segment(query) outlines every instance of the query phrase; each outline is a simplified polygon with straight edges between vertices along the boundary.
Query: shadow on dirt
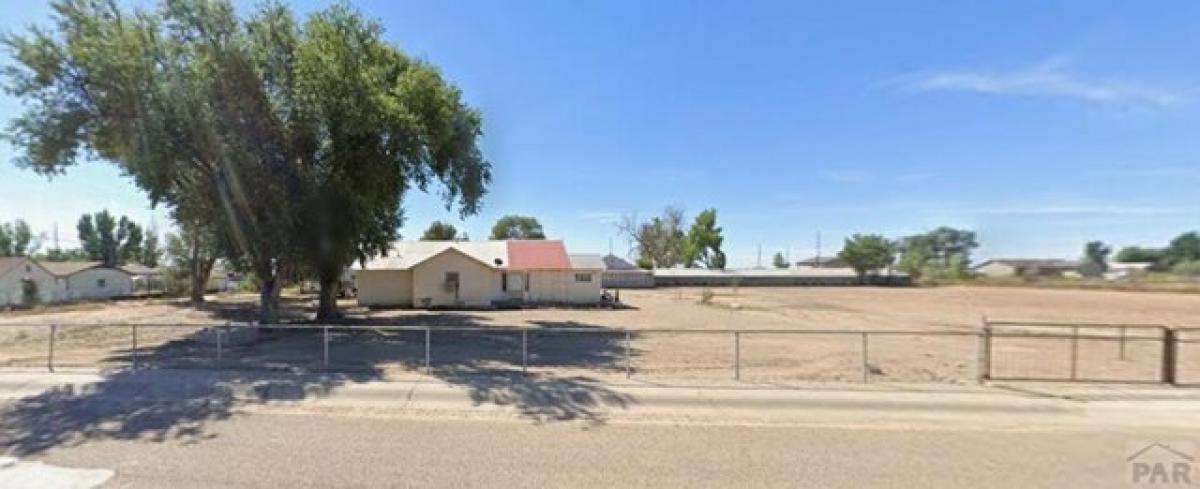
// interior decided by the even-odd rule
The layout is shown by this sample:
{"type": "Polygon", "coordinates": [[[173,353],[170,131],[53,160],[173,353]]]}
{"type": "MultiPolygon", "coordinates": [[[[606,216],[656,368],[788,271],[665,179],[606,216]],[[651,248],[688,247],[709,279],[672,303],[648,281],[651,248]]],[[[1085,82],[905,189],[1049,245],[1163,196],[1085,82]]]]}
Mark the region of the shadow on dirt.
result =
{"type": "MultiPolygon", "coordinates": [[[[603,424],[606,409],[625,409],[634,400],[608,388],[590,375],[599,372],[620,372],[626,357],[624,331],[572,322],[544,322],[523,330],[496,327],[494,331],[454,331],[453,327],[495,326],[470,313],[413,315],[436,327],[399,330],[329,328],[327,337],[322,330],[268,330],[236,344],[223,344],[219,354],[215,345],[195,332],[185,332],[138,348],[110,349],[103,365],[131,365],[136,359],[137,369],[117,368],[106,373],[102,381],[80,389],[61,387],[24,398],[0,408],[0,446],[11,455],[24,456],[55,448],[101,439],[199,442],[214,436],[205,427],[210,423],[230,418],[246,406],[275,401],[301,400],[328,395],[348,384],[387,380],[390,374],[426,372],[434,378],[466,389],[475,403],[508,405],[533,422],[578,420],[603,424]],[[565,327],[595,331],[571,333],[554,331],[565,327]]],[[[358,323],[377,326],[396,324],[390,320],[358,323]]]]}

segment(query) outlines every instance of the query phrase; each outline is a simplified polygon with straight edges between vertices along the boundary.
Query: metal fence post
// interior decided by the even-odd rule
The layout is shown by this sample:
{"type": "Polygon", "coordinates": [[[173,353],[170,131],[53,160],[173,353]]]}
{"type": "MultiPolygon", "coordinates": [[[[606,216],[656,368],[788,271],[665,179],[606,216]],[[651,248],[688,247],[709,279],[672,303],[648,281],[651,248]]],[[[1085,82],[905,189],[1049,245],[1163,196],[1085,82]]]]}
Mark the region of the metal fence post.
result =
{"type": "Polygon", "coordinates": [[[1162,382],[1171,385],[1176,384],[1177,365],[1176,361],[1177,357],[1177,331],[1170,328],[1163,328],[1162,376],[1162,382]]]}
{"type": "Polygon", "coordinates": [[[429,327],[425,327],[425,369],[427,374],[431,372],[431,331],[429,327]]]}
{"type": "Polygon", "coordinates": [[[1120,331],[1119,354],[1119,360],[1126,360],[1126,348],[1127,326],[1121,326],[1120,331]]]}
{"type": "Polygon", "coordinates": [[[734,379],[740,381],[741,377],[740,372],[740,331],[734,331],[734,379]]]}
{"type": "Polygon", "coordinates": [[[527,333],[527,329],[522,329],[521,334],[522,360],[522,372],[527,373],[528,362],[527,333]]]}
{"type": "Polygon", "coordinates": [[[625,332],[625,353],[626,373],[627,379],[632,377],[633,369],[632,365],[631,342],[631,331],[627,330],[625,332]]]}
{"type": "Polygon", "coordinates": [[[325,325],[322,329],[323,349],[323,353],[322,366],[323,370],[329,370],[329,327],[325,325]]]}
{"type": "Polygon", "coordinates": [[[137,325],[131,325],[132,339],[131,359],[131,363],[132,369],[136,370],[138,367],[138,353],[137,330],[137,325]]]}
{"type": "Polygon", "coordinates": [[[862,367],[863,383],[870,383],[870,374],[868,346],[868,334],[864,331],[861,335],[861,340],[862,346],[861,350],[862,356],[862,367]]]}
{"type": "Polygon", "coordinates": [[[49,372],[54,372],[54,356],[55,340],[57,325],[51,323],[50,328],[50,333],[48,347],[47,367],[49,372]]]}
{"type": "Polygon", "coordinates": [[[980,336],[980,346],[979,382],[982,383],[991,379],[992,337],[992,331],[990,325],[985,323],[983,330],[980,336]]]}
{"type": "Polygon", "coordinates": [[[1072,331],[1070,364],[1070,380],[1077,380],[1078,366],[1078,350],[1079,330],[1079,326],[1073,326],[1072,331]]]}

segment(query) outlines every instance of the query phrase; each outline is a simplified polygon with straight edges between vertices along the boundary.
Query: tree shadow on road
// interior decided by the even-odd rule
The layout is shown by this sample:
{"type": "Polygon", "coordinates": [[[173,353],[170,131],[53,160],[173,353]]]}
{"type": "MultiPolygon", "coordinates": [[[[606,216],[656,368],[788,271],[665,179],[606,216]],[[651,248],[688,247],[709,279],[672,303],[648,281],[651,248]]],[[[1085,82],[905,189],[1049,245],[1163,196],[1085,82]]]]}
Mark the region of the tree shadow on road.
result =
{"type": "Polygon", "coordinates": [[[521,416],[534,422],[577,420],[603,424],[607,409],[626,409],[635,400],[606,386],[587,372],[618,371],[624,355],[624,333],[607,327],[570,323],[544,323],[524,331],[511,329],[477,332],[454,331],[445,328],[479,325],[468,313],[446,326],[406,330],[330,328],[328,339],[329,364],[323,362],[326,338],[321,330],[275,330],[238,345],[224,344],[218,361],[214,345],[201,340],[195,331],[134,349],[110,350],[104,364],[130,365],[136,360],[138,368],[116,368],[105,373],[100,381],[80,389],[67,385],[17,400],[0,409],[0,448],[17,457],[101,439],[200,442],[214,436],[208,424],[228,419],[246,407],[276,401],[299,401],[330,395],[348,384],[387,380],[397,373],[410,375],[424,371],[433,378],[464,388],[475,403],[511,406],[521,416]],[[564,333],[554,331],[563,327],[595,329],[595,333],[564,333]],[[431,340],[429,365],[426,369],[426,333],[431,340]],[[523,342],[530,355],[521,355],[523,342]]]}

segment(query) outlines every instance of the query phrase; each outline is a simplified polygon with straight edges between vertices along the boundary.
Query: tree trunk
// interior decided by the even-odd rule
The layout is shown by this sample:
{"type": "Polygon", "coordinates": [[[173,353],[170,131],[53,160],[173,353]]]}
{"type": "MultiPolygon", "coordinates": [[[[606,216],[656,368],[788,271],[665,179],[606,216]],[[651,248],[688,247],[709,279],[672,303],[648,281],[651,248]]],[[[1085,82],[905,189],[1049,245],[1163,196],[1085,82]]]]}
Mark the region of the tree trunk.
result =
{"type": "Polygon", "coordinates": [[[341,316],[338,310],[337,298],[340,291],[340,274],[326,274],[322,273],[320,279],[320,283],[319,300],[317,314],[317,320],[319,321],[336,319],[341,316]]]}
{"type": "Polygon", "coordinates": [[[190,302],[194,305],[198,305],[205,302],[204,294],[206,290],[206,283],[198,272],[198,266],[195,266],[191,278],[191,282],[190,302]]]}
{"type": "Polygon", "coordinates": [[[194,304],[200,304],[205,302],[205,295],[212,270],[216,260],[212,258],[208,259],[195,260],[191,277],[192,282],[191,287],[191,302],[194,304]]]}
{"type": "Polygon", "coordinates": [[[198,305],[205,302],[204,295],[206,291],[208,274],[205,270],[203,261],[200,257],[200,247],[198,237],[193,236],[191,247],[191,285],[190,302],[194,305],[198,305]]]}
{"type": "Polygon", "coordinates": [[[261,285],[260,298],[259,323],[262,325],[270,325],[278,323],[278,307],[280,291],[280,284],[277,276],[260,276],[261,285]]]}

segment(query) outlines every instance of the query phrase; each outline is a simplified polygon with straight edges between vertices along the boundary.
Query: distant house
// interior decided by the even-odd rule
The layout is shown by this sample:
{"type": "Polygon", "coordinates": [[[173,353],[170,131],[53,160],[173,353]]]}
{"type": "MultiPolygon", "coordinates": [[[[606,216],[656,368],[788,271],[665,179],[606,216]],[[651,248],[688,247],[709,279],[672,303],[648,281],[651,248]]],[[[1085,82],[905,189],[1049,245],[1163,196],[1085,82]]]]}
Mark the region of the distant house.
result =
{"type": "Polygon", "coordinates": [[[850,268],[846,262],[840,258],[835,256],[829,257],[813,257],[797,262],[796,264],[802,267],[819,268],[850,268]]]}
{"type": "Polygon", "coordinates": [[[1108,268],[1104,275],[1105,278],[1112,280],[1127,278],[1133,276],[1147,272],[1154,265],[1151,263],[1135,263],[1113,262],[1108,264],[1108,268]]]}
{"type": "Polygon", "coordinates": [[[983,262],[973,268],[976,273],[983,276],[996,278],[1009,277],[1060,277],[1077,275],[1080,262],[1072,260],[1056,259],[991,259],[983,262]]]}
{"type": "Polygon", "coordinates": [[[601,267],[585,260],[571,262],[563,242],[555,240],[510,240],[471,242],[425,241],[395,243],[387,256],[370,261],[356,273],[358,302],[367,306],[436,307],[489,307],[509,303],[598,303],[601,299],[601,267]]]}
{"type": "Polygon", "coordinates": [[[58,285],[58,281],[54,275],[37,262],[27,257],[0,257],[0,307],[32,306],[38,303],[51,303],[63,300],[62,293],[58,285]]]}
{"type": "Polygon", "coordinates": [[[55,262],[45,261],[40,264],[57,279],[57,286],[65,300],[75,300],[98,299],[127,296],[133,293],[133,276],[128,272],[119,268],[105,266],[102,262],[89,261],[55,262]]]}

